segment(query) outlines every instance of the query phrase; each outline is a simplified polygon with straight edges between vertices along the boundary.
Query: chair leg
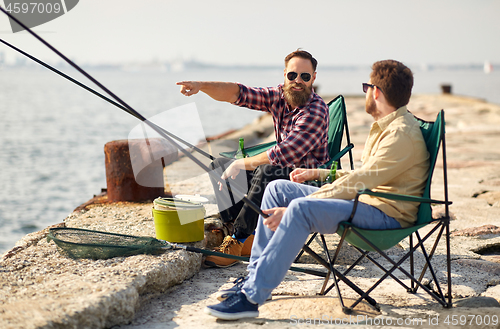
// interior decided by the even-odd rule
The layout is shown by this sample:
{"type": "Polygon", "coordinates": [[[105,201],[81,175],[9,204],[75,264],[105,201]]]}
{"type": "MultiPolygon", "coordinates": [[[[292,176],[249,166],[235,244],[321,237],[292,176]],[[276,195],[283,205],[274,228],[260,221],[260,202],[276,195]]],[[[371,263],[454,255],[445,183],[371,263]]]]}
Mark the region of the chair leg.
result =
{"type": "MultiPolygon", "coordinates": [[[[361,255],[347,270],[343,272],[343,275],[347,275],[363,258],[367,258],[369,260],[375,265],[381,269],[382,271],[387,272],[387,269],[385,268],[379,263],[369,255],[369,252],[364,251],[356,247],[355,247],[361,254],[361,255]]],[[[397,282],[404,288],[408,291],[412,290],[411,289],[399,279],[391,273],[389,273],[389,276],[397,282]]],[[[325,294],[329,292],[333,287],[333,283],[328,289],[327,287],[325,294]]]]}
{"type": "Polygon", "coordinates": [[[326,241],[323,234],[320,234],[325,254],[328,260],[329,268],[330,266],[330,271],[333,275],[333,278],[334,282],[337,292],[337,294],[342,310],[345,314],[351,314],[352,312],[352,308],[347,308],[344,304],[341,294],[336,275],[335,274],[332,262],[332,260],[330,257],[326,242],[326,241]]]}
{"type": "MultiPolygon", "coordinates": [[[[340,240],[335,252],[335,253],[332,259],[332,262],[334,265],[337,260],[338,256],[340,252],[340,250],[346,235],[346,233],[345,231],[341,237],[341,240],[340,240]]],[[[321,236],[323,237],[322,233],[321,236]]],[[[327,249],[327,248],[325,249],[326,251],[327,249]]],[[[325,248],[325,246],[323,247],[325,248]]]]}
{"type": "MultiPolygon", "coordinates": [[[[445,229],[445,224],[440,223],[435,226],[435,228],[441,227],[441,228],[437,236],[433,246],[429,254],[427,255],[423,244],[424,243],[420,244],[423,254],[427,261],[424,266],[418,280],[419,284],[423,280],[424,276],[428,268],[430,271],[433,279],[436,285],[440,297],[443,301],[447,300],[442,291],[441,287],[433,269],[431,263],[432,258],[434,254],[441,239],[442,234],[445,229]]],[[[412,293],[416,293],[418,290],[418,286],[413,288],[413,281],[412,284],[412,293]]],[[[449,290],[451,285],[450,280],[451,273],[449,273],[448,278],[448,288],[449,290]]],[[[414,232],[420,242],[421,240],[420,235],[416,232],[414,232]]],[[[435,230],[433,230],[432,233],[427,235],[424,239],[426,239],[432,235],[435,230]]],[[[449,298],[448,304],[451,304],[451,299],[449,298]]],[[[447,254],[449,253],[449,249],[447,247],[447,254]]]]}
{"type": "MultiPolygon", "coordinates": [[[[335,275],[349,287],[352,289],[361,296],[365,296],[363,298],[371,305],[375,307],[377,307],[377,302],[372,298],[368,296],[358,287],[351,281],[341,273],[333,268],[333,274],[335,275]]],[[[316,253],[307,246],[303,246],[304,251],[308,253],[310,255],[317,261],[326,268],[330,270],[330,268],[329,264],[316,253]]],[[[320,275],[324,278],[326,276],[320,275]]]]}
{"type": "MultiPolygon", "coordinates": [[[[390,262],[393,266],[391,269],[387,270],[385,274],[369,289],[364,294],[368,294],[372,291],[384,280],[396,269],[398,269],[409,278],[415,281],[416,284],[424,290],[439,303],[446,307],[448,303],[444,299],[439,297],[435,293],[425,286],[420,283],[417,279],[400,266],[404,261],[410,257],[411,253],[408,253],[404,256],[396,263],[381,250],[368,240],[359,232],[355,229],[351,227],[351,231],[364,240],[367,244],[381,255],[390,262]]],[[[437,225],[422,239],[419,238],[419,242],[417,244],[414,248],[414,250],[422,246],[423,249],[423,244],[428,238],[434,234],[438,227],[437,225]]],[[[361,300],[359,299],[350,307],[354,308],[361,300]]]]}
{"type": "MultiPolygon", "coordinates": [[[[395,276],[391,273],[389,273],[389,276],[397,282],[404,288],[408,291],[409,291],[412,289],[409,287],[399,279],[395,276]]],[[[374,259],[371,256],[367,255],[366,258],[368,259],[374,264],[382,270],[384,271],[388,271],[385,268],[374,259]]]]}
{"type": "Polygon", "coordinates": [[[447,308],[451,308],[452,306],[452,293],[451,262],[450,241],[449,217],[448,217],[445,224],[446,226],[446,233],[445,231],[446,237],[447,258],[447,270],[448,290],[448,303],[447,308]]]}
{"type": "MultiPolygon", "coordinates": [[[[413,277],[415,275],[414,272],[414,264],[413,245],[413,233],[409,235],[410,253],[410,273],[413,277]]],[[[407,292],[414,293],[416,292],[415,283],[412,279],[411,282],[411,290],[407,292]]]]}
{"type": "MultiPolygon", "coordinates": [[[[432,252],[429,257],[423,245],[423,243],[419,244],[421,245],[422,252],[427,261],[426,262],[427,267],[428,267],[434,281],[435,281],[438,292],[444,302],[445,298],[440,286],[439,282],[435,274],[435,272],[430,262],[431,262],[432,256],[435,250],[435,248],[433,248],[432,252]]],[[[434,247],[436,247],[436,246],[439,241],[443,230],[441,229],[440,233],[436,239],[434,247]]],[[[421,239],[417,232],[416,231],[415,233],[420,243],[421,239]]]]}
{"type": "MultiPolygon", "coordinates": [[[[449,226],[450,222],[449,209],[449,204],[450,204],[448,196],[448,181],[447,170],[446,145],[445,132],[443,128],[442,135],[442,149],[443,169],[444,189],[444,193],[446,202],[445,207],[445,215],[444,224],[442,224],[446,226],[446,242],[447,254],[448,294],[448,303],[447,307],[452,307],[452,290],[451,265],[450,242],[450,230],[449,226]]],[[[444,127],[445,122],[444,117],[444,110],[441,110],[442,115],[441,118],[441,125],[444,127]]]]}
{"type": "Polygon", "coordinates": [[[329,280],[330,276],[332,272],[329,269],[328,271],[323,282],[322,288],[321,289],[319,295],[327,295],[325,294],[329,292],[327,291],[325,292],[326,287],[329,280]]]}
{"type": "MultiPolygon", "coordinates": [[[[345,276],[366,256],[367,252],[364,252],[359,249],[358,249],[362,254],[349,268],[342,273],[345,276]]],[[[346,233],[345,231],[344,233],[341,237],[341,239],[336,249],[334,256],[331,261],[332,264],[335,264],[345,237],[346,233]]],[[[325,295],[334,288],[334,284],[331,285],[325,290],[326,285],[328,280],[326,278],[325,280],[320,294],[325,295]]]]}
{"type": "MultiPolygon", "coordinates": [[[[444,226],[441,226],[441,229],[438,235],[431,251],[429,254],[429,263],[432,258],[439,243],[440,239],[441,236],[444,229],[444,226]]],[[[426,261],[426,263],[419,278],[419,281],[423,281],[422,280],[428,268],[428,264],[426,261]]],[[[440,225],[442,224],[437,224],[440,225]]]]}
{"type": "MultiPolygon", "coordinates": [[[[345,275],[346,275],[358,265],[362,260],[368,256],[368,252],[365,252],[360,249],[356,248],[361,254],[361,256],[354,262],[351,265],[347,270],[342,273],[345,275]]],[[[333,262],[334,264],[336,263],[334,262],[333,262]]]]}
{"type": "MultiPolygon", "coordinates": [[[[318,233],[316,232],[315,232],[308,241],[307,241],[305,245],[309,246],[312,241],[314,240],[318,233]]],[[[297,263],[300,258],[303,255],[304,251],[303,249],[302,249],[297,256],[294,261],[294,263],[297,263]]]]}

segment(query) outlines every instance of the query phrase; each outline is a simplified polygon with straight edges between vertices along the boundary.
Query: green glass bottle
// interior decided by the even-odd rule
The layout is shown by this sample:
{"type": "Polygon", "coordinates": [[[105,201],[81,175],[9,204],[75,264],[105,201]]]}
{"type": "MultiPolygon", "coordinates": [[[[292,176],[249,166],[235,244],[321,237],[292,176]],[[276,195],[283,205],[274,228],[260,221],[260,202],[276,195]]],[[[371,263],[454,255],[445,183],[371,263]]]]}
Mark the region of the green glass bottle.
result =
{"type": "Polygon", "coordinates": [[[235,158],[238,159],[245,158],[246,156],[246,154],[244,148],[244,138],[240,138],[239,141],[239,147],[235,155],[235,158]]]}
{"type": "Polygon", "coordinates": [[[337,163],[338,162],[334,161],[331,166],[329,175],[326,178],[325,182],[327,183],[331,183],[336,180],[337,163]]]}

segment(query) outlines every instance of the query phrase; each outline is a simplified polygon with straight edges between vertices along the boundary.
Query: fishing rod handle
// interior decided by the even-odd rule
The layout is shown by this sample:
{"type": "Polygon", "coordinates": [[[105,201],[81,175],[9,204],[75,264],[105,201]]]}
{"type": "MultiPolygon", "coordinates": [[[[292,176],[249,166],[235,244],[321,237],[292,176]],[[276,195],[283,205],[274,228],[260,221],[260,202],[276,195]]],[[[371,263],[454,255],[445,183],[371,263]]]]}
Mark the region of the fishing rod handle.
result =
{"type": "Polygon", "coordinates": [[[270,217],[269,216],[269,215],[264,213],[256,204],[249,199],[248,198],[247,194],[245,194],[242,200],[253,210],[257,213],[264,218],[270,217]]]}

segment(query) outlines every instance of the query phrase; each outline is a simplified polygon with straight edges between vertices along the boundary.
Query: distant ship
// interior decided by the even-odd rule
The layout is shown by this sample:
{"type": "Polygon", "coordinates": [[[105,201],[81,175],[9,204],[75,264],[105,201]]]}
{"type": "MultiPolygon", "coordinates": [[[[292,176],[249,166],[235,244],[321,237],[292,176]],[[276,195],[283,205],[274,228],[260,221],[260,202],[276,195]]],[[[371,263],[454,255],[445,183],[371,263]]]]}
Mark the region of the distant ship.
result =
{"type": "Polygon", "coordinates": [[[493,71],[493,67],[491,63],[489,61],[485,61],[484,64],[484,72],[487,74],[491,73],[493,71]]]}

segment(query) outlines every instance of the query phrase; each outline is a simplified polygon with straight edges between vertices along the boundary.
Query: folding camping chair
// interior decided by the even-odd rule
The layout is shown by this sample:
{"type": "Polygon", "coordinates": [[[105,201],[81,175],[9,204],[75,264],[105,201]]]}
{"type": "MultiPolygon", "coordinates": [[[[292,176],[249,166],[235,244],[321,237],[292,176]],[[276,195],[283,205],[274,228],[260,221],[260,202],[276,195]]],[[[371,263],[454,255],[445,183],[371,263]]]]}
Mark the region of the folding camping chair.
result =
{"type": "MultiPolygon", "coordinates": [[[[330,116],[330,122],[328,134],[329,138],[329,152],[331,159],[324,167],[329,168],[334,161],[337,161],[339,170],[341,166],[339,159],[349,150],[350,162],[350,169],[354,171],[354,166],[352,152],[353,144],[350,143],[350,138],[347,123],[346,109],[343,95],[339,95],[335,99],[328,103],[330,116]],[[339,152],[341,145],[344,125],[346,132],[346,137],[348,145],[340,152],[339,152]]],[[[304,246],[309,246],[317,236],[317,233],[313,233],[304,246]]],[[[321,186],[322,183],[317,181],[310,181],[306,184],[316,186],[321,186]]],[[[295,257],[294,263],[297,263],[305,250],[301,250],[299,254],[295,257]]]]}
{"type": "MultiPolygon", "coordinates": [[[[347,121],[346,108],[344,98],[341,94],[327,104],[329,108],[329,115],[328,144],[328,150],[330,157],[330,161],[322,167],[329,168],[334,161],[338,162],[341,169],[340,158],[349,152],[350,164],[352,170],[354,167],[352,153],[352,149],[354,145],[350,142],[350,138],[347,121]],[[341,147],[344,131],[346,136],[347,145],[341,151],[341,147]]],[[[253,156],[261,153],[276,145],[276,141],[271,141],[273,142],[263,143],[243,149],[248,156],[253,156]]],[[[237,152],[237,150],[233,151],[218,153],[224,157],[234,159],[237,152]]]]}
{"type": "Polygon", "coordinates": [[[368,295],[384,280],[390,276],[411,293],[416,293],[420,287],[444,307],[451,307],[451,277],[449,227],[449,206],[452,202],[448,201],[445,137],[444,124],[444,111],[441,110],[435,122],[426,122],[417,118],[430,156],[430,170],[423,196],[419,197],[377,192],[366,190],[359,191],[356,197],[351,216],[347,221],[340,223],[337,233],[342,236],[332,259],[330,257],[324,236],[321,234],[322,245],[327,258],[323,259],[306,245],[302,247],[304,251],[310,254],[328,269],[324,284],[320,294],[326,294],[335,286],[344,313],[349,314],[356,305],[364,299],[378,309],[375,301],[368,295]],[[365,194],[400,201],[412,201],[420,203],[416,222],[414,226],[406,228],[389,230],[370,230],[357,228],[351,222],[356,210],[360,194],[365,194]],[[359,287],[352,288],[353,283],[346,278],[347,274],[365,257],[386,273],[364,293],[359,287]],[[431,261],[442,235],[445,231],[446,246],[447,278],[448,290],[446,296],[442,290],[431,261]],[[432,200],[430,196],[432,177],[438,154],[441,144],[442,152],[444,183],[444,201],[432,200]],[[345,240],[362,254],[348,269],[341,273],[334,267],[341,248],[345,240]],[[338,284],[339,279],[344,281],[361,296],[348,308],[344,304],[338,284]],[[409,251],[396,262],[383,251],[396,245],[406,237],[409,237],[409,251]],[[425,264],[418,279],[414,275],[414,253],[419,247],[425,260],[425,264]],[[440,204],[445,206],[445,216],[437,219],[432,218],[431,204],[440,204]],[[435,291],[430,290],[422,281],[428,269],[435,284],[435,291]],[[388,270],[371,256],[369,252],[376,252],[391,264],[388,270]],[[409,287],[392,273],[397,269],[411,280],[411,287],[409,287]],[[428,253],[423,243],[437,232],[432,249],[428,253]],[[434,225],[427,234],[422,237],[418,231],[428,225],[434,225]],[[409,257],[410,264],[410,273],[401,266],[409,257]],[[330,274],[333,273],[333,283],[325,290],[330,274]],[[413,236],[417,239],[418,243],[414,244],[413,236]]]}

